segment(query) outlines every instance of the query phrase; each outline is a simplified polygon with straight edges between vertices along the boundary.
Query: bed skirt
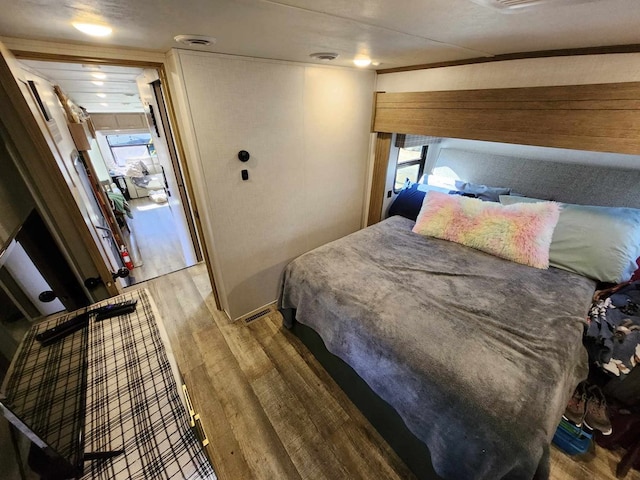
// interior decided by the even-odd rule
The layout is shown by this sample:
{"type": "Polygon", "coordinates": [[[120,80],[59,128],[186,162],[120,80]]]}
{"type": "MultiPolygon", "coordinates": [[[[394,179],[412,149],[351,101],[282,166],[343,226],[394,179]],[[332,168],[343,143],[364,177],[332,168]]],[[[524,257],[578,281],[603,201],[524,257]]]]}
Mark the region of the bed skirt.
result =
{"type": "Polygon", "coordinates": [[[431,463],[429,451],[425,444],[409,431],[400,416],[388,403],[381,399],[351,367],[338,357],[329,352],[320,336],[312,328],[295,321],[295,309],[281,309],[284,320],[284,324],[311,352],[318,361],[357,407],[415,475],[419,480],[438,480],[442,479],[435,472],[431,463]]]}

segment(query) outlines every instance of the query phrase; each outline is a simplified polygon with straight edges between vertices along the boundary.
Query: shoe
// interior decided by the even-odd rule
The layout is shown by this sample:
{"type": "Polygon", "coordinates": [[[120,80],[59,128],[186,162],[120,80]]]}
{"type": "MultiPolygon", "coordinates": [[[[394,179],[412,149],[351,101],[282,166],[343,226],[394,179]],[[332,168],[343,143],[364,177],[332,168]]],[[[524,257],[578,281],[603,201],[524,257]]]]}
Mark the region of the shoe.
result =
{"type": "Polygon", "coordinates": [[[581,427],[585,416],[587,404],[587,395],[586,382],[580,382],[576,388],[571,398],[568,403],[563,416],[564,419],[574,424],[578,427],[581,427]]]}
{"type": "Polygon", "coordinates": [[[588,397],[584,422],[587,427],[593,430],[599,430],[604,436],[612,434],[612,426],[608,415],[606,399],[598,386],[594,385],[588,388],[587,395],[588,397]]]}

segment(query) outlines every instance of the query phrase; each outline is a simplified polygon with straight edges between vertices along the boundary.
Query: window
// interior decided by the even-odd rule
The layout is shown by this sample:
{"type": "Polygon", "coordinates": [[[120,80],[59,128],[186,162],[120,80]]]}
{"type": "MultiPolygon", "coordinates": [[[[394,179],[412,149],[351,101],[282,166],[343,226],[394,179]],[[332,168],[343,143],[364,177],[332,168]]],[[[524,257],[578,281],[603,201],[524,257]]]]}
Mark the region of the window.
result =
{"type": "Polygon", "coordinates": [[[140,133],[136,134],[121,134],[107,135],[106,138],[117,166],[125,166],[128,159],[133,158],[147,158],[155,155],[156,151],[149,133],[140,133]]]}
{"type": "Polygon", "coordinates": [[[396,193],[400,191],[407,180],[414,183],[419,181],[422,176],[424,170],[427,148],[427,146],[415,146],[417,147],[400,148],[397,162],[395,178],[394,191],[396,193]]]}

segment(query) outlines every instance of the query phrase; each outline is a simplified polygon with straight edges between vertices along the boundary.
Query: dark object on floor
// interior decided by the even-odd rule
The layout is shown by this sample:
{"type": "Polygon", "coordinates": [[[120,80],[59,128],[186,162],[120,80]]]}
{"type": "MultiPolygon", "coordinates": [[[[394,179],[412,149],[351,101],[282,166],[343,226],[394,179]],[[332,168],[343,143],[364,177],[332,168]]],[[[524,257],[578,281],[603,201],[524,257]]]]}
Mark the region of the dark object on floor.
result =
{"type": "Polygon", "coordinates": [[[574,424],[578,427],[581,427],[586,413],[587,399],[587,386],[586,381],[582,381],[576,388],[571,398],[563,415],[563,418],[574,424]]]}
{"type": "Polygon", "coordinates": [[[616,475],[620,478],[624,477],[632,467],[640,471],[640,407],[628,409],[613,404],[610,408],[611,422],[613,430],[612,434],[608,436],[604,436],[598,432],[595,437],[598,444],[604,448],[610,449],[625,448],[627,451],[619,463],[616,470],[616,475]]]}
{"type": "Polygon", "coordinates": [[[584,422],[587,429],[600,431],[603,435],[610,435],[612,431],[610,420],[609,421],[607,402],[605,396],[598,385],[590,383],[590,380],[585,380],[577,386],[571,398],[563,415],[563,419],[577,427],[581,427],[584,422]]]}
{"type": "Polygon", "coordinates": [[[600,432],[606,436],[612,434],[612,427],[609,418],[606,399],[600,388],[596,385],[592,385],[587,388],[587,401],[584,422],[587,427],[600,432]]]}
{"type": "Polygon", "coordinates": [[[593,435],[579,427],[563,419],[559,425],[553,437],[553,443],[566,453],[570,455],[573,455],[585,453],[589,450],[593,435]]]}

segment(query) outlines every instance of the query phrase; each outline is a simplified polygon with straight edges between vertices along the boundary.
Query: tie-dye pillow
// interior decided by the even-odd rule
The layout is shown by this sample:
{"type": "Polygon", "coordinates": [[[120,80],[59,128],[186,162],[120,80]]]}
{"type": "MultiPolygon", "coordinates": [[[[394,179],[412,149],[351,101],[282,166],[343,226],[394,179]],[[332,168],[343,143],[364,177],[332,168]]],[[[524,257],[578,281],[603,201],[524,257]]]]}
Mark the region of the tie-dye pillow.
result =
{"type": "Polygon", "coordinates": [[[507,206],[495,203],[484,202],[478,199],[456,196],[430,191],[426,196],[413,229],[415,233],[456,242],[515,262],[547,270],[549,263],[549,249],[553,232],[559,218],[560,206],[554,202],[547,202],[511,205],[507,206]]]}

